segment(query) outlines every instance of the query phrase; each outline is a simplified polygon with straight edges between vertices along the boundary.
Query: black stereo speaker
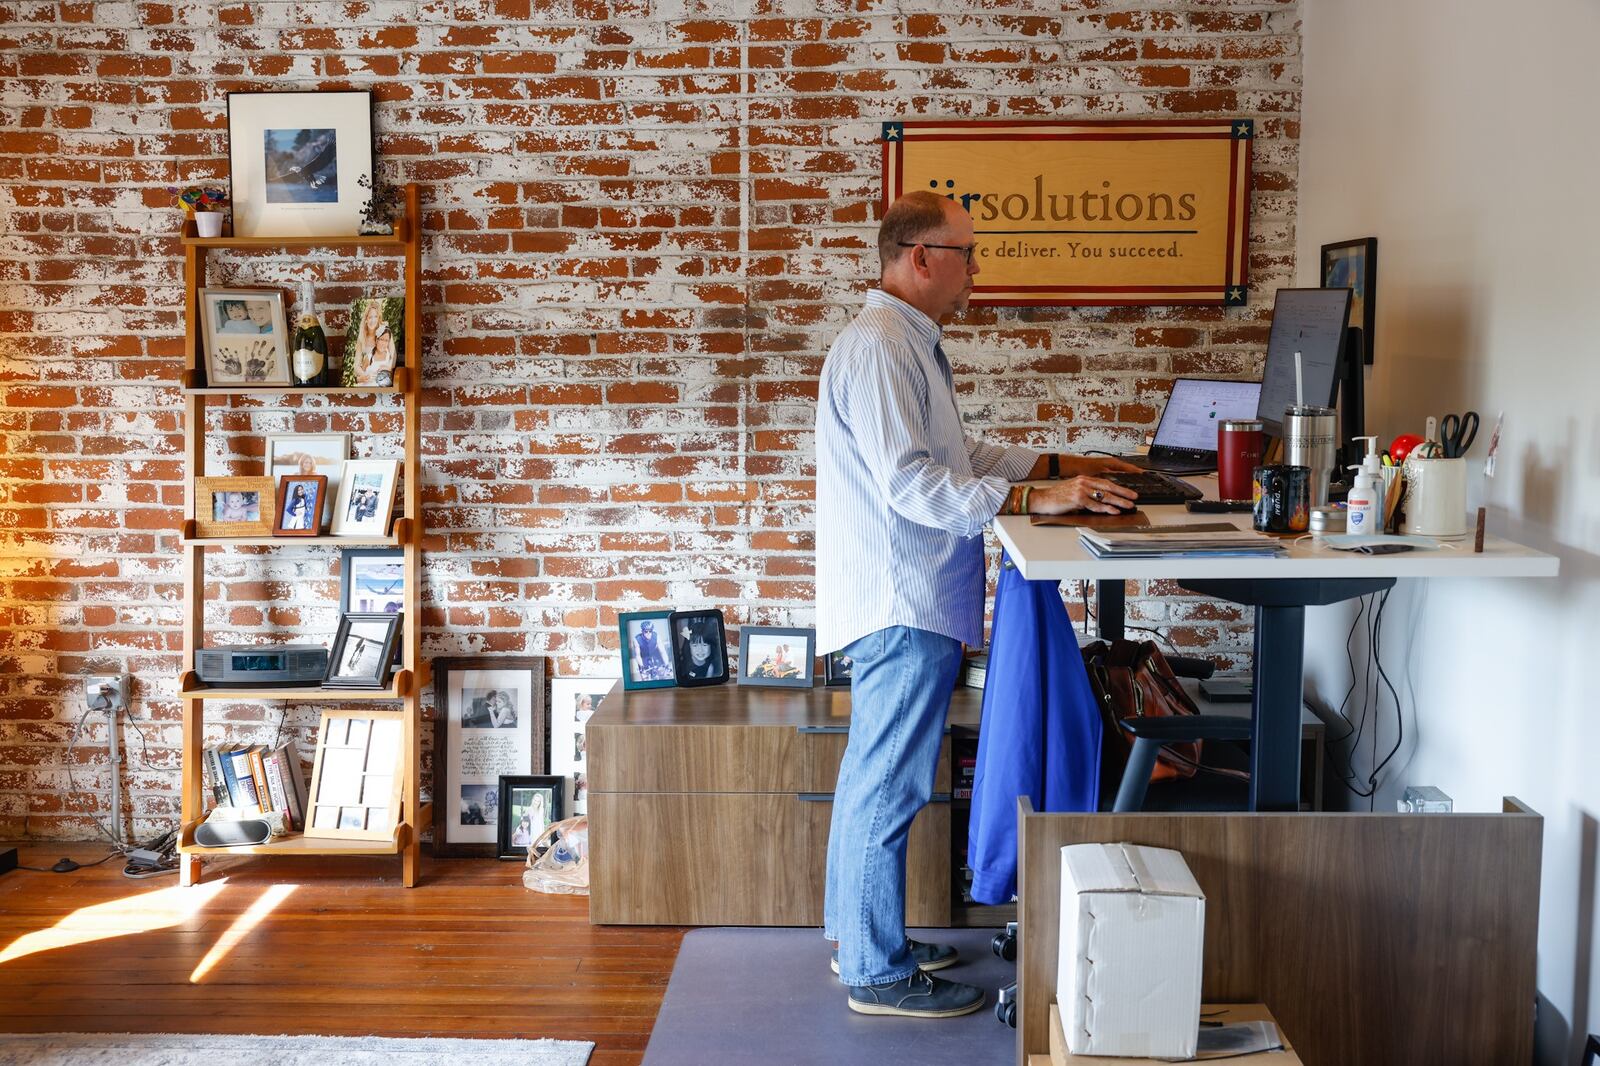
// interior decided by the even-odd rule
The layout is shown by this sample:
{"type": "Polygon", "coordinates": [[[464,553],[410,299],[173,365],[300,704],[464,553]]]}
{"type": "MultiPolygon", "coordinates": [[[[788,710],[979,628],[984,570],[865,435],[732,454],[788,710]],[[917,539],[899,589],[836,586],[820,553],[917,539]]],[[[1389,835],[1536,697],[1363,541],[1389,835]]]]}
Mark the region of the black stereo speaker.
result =
{"type": "Polygon", "coordinates": [[[205,847],[219,847],[264,844],[272,837],[269,822],[257,819],[247,819],[239,821],[207,821],[195,829],[195,843],[205,847]]]}

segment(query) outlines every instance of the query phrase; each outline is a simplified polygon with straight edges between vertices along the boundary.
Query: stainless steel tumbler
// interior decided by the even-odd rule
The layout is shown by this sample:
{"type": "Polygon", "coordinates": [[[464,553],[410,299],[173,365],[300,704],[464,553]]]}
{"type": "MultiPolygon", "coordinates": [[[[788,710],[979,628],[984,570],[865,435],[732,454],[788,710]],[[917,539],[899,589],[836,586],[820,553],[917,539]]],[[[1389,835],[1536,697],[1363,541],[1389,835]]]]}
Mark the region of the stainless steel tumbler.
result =
{"type": "Polygon", "coordinates": [[[1336,413],[1333,408],[1309,405],[1293,405],[1286,409],[1283,421],[1284,433],[1284,464],[1308,467],[1311,473],[1311,508],[1327,505],[1330,481],[1337,455],[1336,413]]]}

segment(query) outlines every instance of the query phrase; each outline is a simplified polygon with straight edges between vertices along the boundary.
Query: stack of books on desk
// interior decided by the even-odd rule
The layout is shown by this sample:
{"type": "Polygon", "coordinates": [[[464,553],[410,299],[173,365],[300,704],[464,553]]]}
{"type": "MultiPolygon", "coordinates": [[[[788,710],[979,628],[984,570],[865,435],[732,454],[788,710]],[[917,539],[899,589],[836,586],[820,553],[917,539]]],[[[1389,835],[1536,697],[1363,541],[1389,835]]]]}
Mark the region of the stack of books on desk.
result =
{"type": "Polygon", "coordinates": [[[1194,556],[1274,556],[1286,553],[1282,543],[1276,539],[1250,530],[1241,530],[1226,523],[1208,523],[1186,526],[1173,526],[1125,530],[1082,529],[1079,536],[1087,550],[1097,558],[1164,558],[1194,556]]]}

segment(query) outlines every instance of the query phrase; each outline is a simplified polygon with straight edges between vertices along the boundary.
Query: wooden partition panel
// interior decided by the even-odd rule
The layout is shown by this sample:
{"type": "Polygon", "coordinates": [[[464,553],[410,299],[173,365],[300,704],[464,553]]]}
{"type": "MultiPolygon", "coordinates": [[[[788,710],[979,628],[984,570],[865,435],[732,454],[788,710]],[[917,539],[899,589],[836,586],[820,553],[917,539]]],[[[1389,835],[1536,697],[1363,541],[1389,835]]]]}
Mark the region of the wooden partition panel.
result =
{"type": "Polygon", "coordinates": [[[1531,1061],[1542,818],[1512,798],[1505,801],[1505,813],[1433,815],[1337,813],[1233,814],[1038,814],[1021,799],[1018,1063],[1048,1051],[1048,1005],[1055,1000],[1060,900],[1060,848],[1072,843],[1125,842],[1180,850],[1207,896],[1203,998],[1209,1002],[1264,1002],[1276,1016],[1307,1066],[1413,1066],[1418,1063],[1495,1066],[1531,1061]]]}

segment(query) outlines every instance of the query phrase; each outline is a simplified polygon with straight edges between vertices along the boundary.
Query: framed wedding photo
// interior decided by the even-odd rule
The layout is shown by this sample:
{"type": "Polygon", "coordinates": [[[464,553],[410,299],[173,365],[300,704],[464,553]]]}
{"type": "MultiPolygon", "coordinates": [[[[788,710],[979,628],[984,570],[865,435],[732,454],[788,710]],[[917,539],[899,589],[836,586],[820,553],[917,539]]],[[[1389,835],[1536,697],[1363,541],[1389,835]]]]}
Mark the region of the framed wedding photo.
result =
{"type": "Polygon", "coordinates": [[[208,386],[246,385],[278,386],[291,384],[288,360],[289,340],[283,293],[275,290],[204,288],[199,292],[202,333],[205,349],[208,386]]]}
{"type": "Polygon", "coordinates": [[[360,225],[362,209],[373,174],[372,94],[368,91],[232,91],[227,96],[231,199],[235,237],[313,237],[356,236],[360,225]]]}
{"type": "Polygon", "coordinates": [[[635,690],[676,686],[676,675],[669,625],[673,612],[659,610],[621,614],[618,620],[622,659],[622,678],[625,690],[635,690]]]}
{"type": "Polygon", "coordinates": [[[737,682],[742,685],[807,688],[814,686],[815,629],[756,626],[747,626],[740,629],[740,670],[737,682]]]}
{"type": "Polygon", "coordinates": [[[327,494],[327,478],[321,475],[296,475],[285,475],[279,482],[274,536],[316,536],[320,529],[321,517],[327,494]]]}
{"type": "Polygon", "coordinates": [[[1372,365],[1374,361],[1376,238],[1363,238],[1321,246],[1321,264],[1322,286],[1328,288],[1348,288],[1352,290],[1349,324],[1360,329],[1363,365],[1372,365]]]}
{"type": "Polygon", "coordinates": [[[403,360],[404,326],[404,298],[396,296],[382,297],[364,297],[355,301],[351,309],[342,366],[342,385],[346,387],[367,386],[390,386],[394,384],[393,371],[403,360]]]}
{"type": "Polygon", "coordinates": [[[727,649],[723,615],[719,609],[673,612],[669,619],[676,684],[682,687],[696,687],[725,683],[729,678],[727,649]]]}
{"type": "MultiPolygon", "coordinates": [[[[486,656],[466,658],[441,658],[433,661],[434,720],[433,773],[433,854],[437,857],[493,857],[500,854],[499,844],[501,779],[545,772],[545,661],[540,657],[486,656]]],[[[565,809],[561,787],[544,810],[565,809]]]]}
{"type": "Polygon", "coordinates": [[[271,536],[274,531],[275,507],[275,486],[271,477],[198,477],[194,483],[196,535],[200,537],[250,537],[271,536]]]}
{"type": "Polygon", "coordinates": [[[289,475],[318,475],[328,478],[326,498],[330,503],[323,508],[321,530],[327,530],[332,516],[332,502],[337,499],[344,462],[350,457],[350,433],[319,433],[314,434],[271,434],[266,437],[265,473],[276,482],[289,475]]]}
{"type": "Polygon", "coordinates": [[[399,614],[348,613],[343,615],[329,652],[329,661],[323,687],[362,688],[385,688],[390,682],[389,674],[399,636],[403,616],[399,614]]]}
{"type": "Polygon", "coordinates": [[[342,612],[398,614],[403,608],[405,587],[404,550],[397,548],[343,548],[341,554],[341,585],[340,608],[342,612]]]}
{"type": "Polygon", "coordinates": [[[497,851],[499,859],[526,860],[529,846],[538,839],[548,825],[563,818],[564,778],[550,775],[502,775],[499,780],[497,851]]]}
{"type": "Polygon", "coordinates": [[[395,460],[352,459],[344,462],[330,532],[336,536],[357,536],[382,537],[388,534],[398,480],[399,462],[395,460]]]}

